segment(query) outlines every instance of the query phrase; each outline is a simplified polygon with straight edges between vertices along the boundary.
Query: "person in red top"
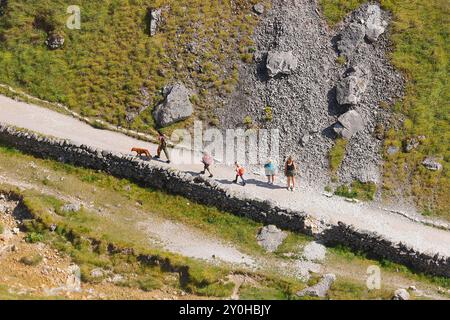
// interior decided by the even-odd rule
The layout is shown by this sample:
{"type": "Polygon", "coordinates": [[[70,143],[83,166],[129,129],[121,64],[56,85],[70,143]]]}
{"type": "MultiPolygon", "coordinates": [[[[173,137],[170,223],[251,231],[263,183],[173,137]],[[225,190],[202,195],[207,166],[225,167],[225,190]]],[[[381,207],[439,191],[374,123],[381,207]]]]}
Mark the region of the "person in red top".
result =
{"type": "Polygon", "coordinates": [[[244,179],[245,169],[236,162],[235,161],[235,166],[236,176],[235,180],[232,182],[236,183],[238,182],[238,178],[240,177],[242,181],[242,185],[245,186],[246,184],[245,177],[244,179]]]}

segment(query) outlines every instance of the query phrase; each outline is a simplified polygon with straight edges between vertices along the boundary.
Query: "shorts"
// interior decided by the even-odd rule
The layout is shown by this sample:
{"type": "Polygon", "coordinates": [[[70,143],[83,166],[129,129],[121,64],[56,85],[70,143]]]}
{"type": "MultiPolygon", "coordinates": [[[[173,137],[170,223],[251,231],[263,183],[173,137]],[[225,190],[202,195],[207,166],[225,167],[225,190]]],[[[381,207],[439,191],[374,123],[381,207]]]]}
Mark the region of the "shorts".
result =
{"type": "Polygon", "coordinates": [[[265,175],[268,177],[277,175],[276,174],[276,169],[271,169],[265,168],[265,175]]]}
{"type": "Polygon", "coordinates": [[[286,176],[289,177],[294,177],[296,173],[295,170],[289,170],[286,172],[286,176]]]}

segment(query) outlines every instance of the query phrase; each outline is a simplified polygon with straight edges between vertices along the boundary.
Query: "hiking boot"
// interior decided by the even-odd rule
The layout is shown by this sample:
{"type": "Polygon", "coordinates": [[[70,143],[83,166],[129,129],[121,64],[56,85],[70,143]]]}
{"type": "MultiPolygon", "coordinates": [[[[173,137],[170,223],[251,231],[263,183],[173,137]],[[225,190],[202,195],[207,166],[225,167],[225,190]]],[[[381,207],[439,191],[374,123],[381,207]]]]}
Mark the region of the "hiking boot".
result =
{"type": "Polygon", "coordinates": [[[172,162],[169,160],[167,160],[166,163],[169,164],[172,162]]]}
{"type": "Polygon", "coordinates": [[[156,155],[153,157],[156,159],[160,159],[160,156],[156,155]]]}
{"type": "Polygon", "coordinates": [[[210,176],[209,174],[209,178],[213,178],[213,177],[212,173],[210,176]]]}
{"type": "Polygon", "coordinates": [[[205,171],[201,171],[200,174],[205,174],[205,171]]]}

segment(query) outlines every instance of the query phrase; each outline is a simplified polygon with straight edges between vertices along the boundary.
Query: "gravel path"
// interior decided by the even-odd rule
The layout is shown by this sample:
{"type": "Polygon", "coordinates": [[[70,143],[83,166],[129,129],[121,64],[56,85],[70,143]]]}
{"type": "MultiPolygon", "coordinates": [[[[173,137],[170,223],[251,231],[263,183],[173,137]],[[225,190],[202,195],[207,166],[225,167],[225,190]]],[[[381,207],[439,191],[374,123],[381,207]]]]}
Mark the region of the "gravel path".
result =
{"type": "MultiPolygon", "coordinates": [[[[280,206],[306,212],[310,215],[334,223],[341,221],[360,230],[375,232],[395,242],[401,242],[419,251],[450,257],[450,232],[416,223],[399,215],[389,213],[370,204],[358,203],[350,203],[338,197],[329,198],[314,190],[301,186],[299,190],[293,193],[286,191],[282,185],[269,186],[264,183],[264,178],[259,175],[248,174],[248,184],[245,188],[231,183],[234,174],[233,169],[223,165],[218,165],[213,168],[216,180],[226,188],[241,191],[249,197],[256,197],[276,201],[280,206]]],[[[134,139],[118,133],[95,129],[84,123],[68,116],[37,106],[19,102],[0,95],[0,121],[9,124],[35,131],[43,134],[71,140],[98,148],[117,152],[128,153],[132,146],[147,147],[154,154],[157,146],[134,139]]],[[[201,170],[201,165],[197,163],[199,155],[194,156],[194,164],[182,164],[192,155],[185,151],[183,158],[175,159],[171,167],[184,171],[197,172],[201,170]]]]}

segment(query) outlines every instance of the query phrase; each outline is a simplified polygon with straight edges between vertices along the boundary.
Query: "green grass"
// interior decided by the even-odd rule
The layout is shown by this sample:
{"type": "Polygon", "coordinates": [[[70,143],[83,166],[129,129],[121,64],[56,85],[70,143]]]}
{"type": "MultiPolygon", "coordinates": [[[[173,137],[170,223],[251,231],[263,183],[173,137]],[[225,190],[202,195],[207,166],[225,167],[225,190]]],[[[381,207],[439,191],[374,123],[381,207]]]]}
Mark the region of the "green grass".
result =
{"type": "Polygon", "coordinates": [[[335,144],[329,152],[329,161],[330,169],[333,174],[336,174],[340,167],[343,160],[344,159],[346,150],[347,142],[345,139],[340,138],[335,141],[335,144]]]}
{"type": "MultiPolygon", "coordinates": [[[[394,47],[390,57],[395,67],[404,73],[408,80],[405,98],[394,106],[394,110],[407,118],[400,126],[400,130],[388,130],[385,146],[400,145],[409,137],[423,135],[427,137],[418,149],[409,153],[400,152],[392,157],[388,157],[384,166],[384,186],[387,195],[397,195],[413,196],[419,207],[430,211],[435,216],[450,219],[450,103],[450,88],[448,80],[450,43],[449,38],[450,3],[445,0],[380,0],[382,8],[393,13],[391,36],[394,47]],[[442,172],[433,172],[426,169],[420,164],[427,155],[436,156],[442,160],[443,168],[442,172]]],[[[345,15],[367,1],[333,0],[321,0],[323,11],[330,24],[333,25],[343,19],[345,15]]]]}
{"type": "MultiPolygon", "coordinates": [[[[285,299],[296,299],[295,293],[306,285],[269,268],[271,263],[294,259],[301,247],[312,239],[304,235],[289,233],[287,238],[274,254],[264,253],[257,243],[255,237],[261,225],[250,220],[232,215],[218,210],[193,203],[185,198],[169,195],[157,190],[145,189],[133,184],[129,181],[114,178],[102,173],[25,155],[11,148],[0,147],[0,166],[10,179],[24,180],[39,187],[43,176],[50,176],[46,189],[55,190],[60,194],[75,196],[85,203],[92,203],[98,208],[108,203],[107,216],[84,208],[77,212],[63,215],[57,210],[66,202],[41,192],[47,191],[26,191],[24,202],[26,206],[32,209],[42,222],[25,221],[24,226],[28,229],[26,238],[30,242],[43,242],[51,244],[56,249],[69,255],[81,268],[83,281],[95,283],[100,279],[93,279],[90,275],[91,269],[99,267],[126,275],[136,275],[136,278],[127,279],[119,285],[137,288],[150,288],[159,286],[160,282],[171,288],[179,288],[200,295],[213,295],[220,298],[230,293],[231,285],[223,281],[231,271],[227,268],[211,266],[202,262],[170,254],[150,246],[147,233],[135,228],[135,223],[148,220],[148,216],[169,219],[199,229],[206,233],[221,238],[255,257],[265,257],[269,263],[266,270],[249,275],[257,280],[261,287],[244,291],[244,297],[281,297],[285,299]],[[142,252],[166,257],[175,265],[188,265],[190,280],[182,284],[176,275],[156,269],[152,266],[143,266],[132,256],[118,253],[110,254],[107,246],[111,243],[121,248],[132,248],[136,254],[142,252]],[[49,232],[49,226],[54,223],[57,227],[55,232],[49,232]],[[286,253],[294,253],[294,258],[287,258],[286,253]],[[36,166],[29,166],[32,161],[36,166]]],[[[327,259],[327,266],[365,264],[378,264],[385,272],[397,268],[384,261],[375,262],[345,249],[339,250],[333,248],[329,250],[332,260],[327,259]]],[[[401,268],[399,274],[408,278],[431,283],[430,276],[414,274],[406,268],[401,268]]],[[[434,283],[445,287],[445,279],[434,277],[434,283]]],[[[362,283],[358,277],[355,284],[362,283]]]]}
{"type": "Polygon", "coordinates": [[[140,130],[146,130],[154,126],[151,114],[152,107],[162,99],[160,89],[171,81],[183,81],[199,95],[195,104],[197,113],[208,112],[211,96],[232,91],[237,82],[237,63],[240,59],[251,61],[250,49],[253,45],[251,38],[252,31],[259,18],[250,11],[256,0],[245,1],[161,0],[138,0],[126,1],[112,0],[98,1],[80,0],[75,3],[81,7],[81,30],[71,30],[65,27],[67,17],[66,8],[74,3],[69,0],[52,0],[30,1],[9,0],[0,24],[0,82],[22,89],[34,96],[53,102],[60,102],[84,116],[104,119],[111,123],[140,130]],[[156,8],[167,7],[168,11],[164,13],[164,23],[156,36],[152,37],[148,35],[147,11],[149,7],[156,8]],[[150,108],[131,123],[126,122],[126,111],[140,109],[140,87],[145,87],[149,94],[150,108]],[[49,29],[64,36],[66,41],[63,49],[51,51],[44,45],[49,29]],[[187,45],[193,42],[197,43],[195,52],[187,51],[187,45]]]}
{"type": "MultiPolygon", "coordinates": [[[[148,188],[143,188],[125,179],[118,179],[104,173],[47,160],[43,160],[19,153],[13,149],[0,146],[0,165],[5,171],[17,172],[19,179],[26,178],[38,184],[44,184],[41,177],[49,177],[48,170],[52,172],[50,181],[46,182],[47,187],[69,194],[82,196],[86,202],[93,202],[99,206],[107,204],[116,215],[116,219],[123,219],[124,225],[130,213],[125,207],[154,214],[162,218],[169,219],[188,225],[212,235],[220,235],[224,240],[236,242],[241,249],[255,253],[262,252],[255,239],[255,234],[262,225],[249,219],[243,218],[224,212],[213,207],[209,207],[195,203],[183,197],[171,195],[156,189],[148,188]],[[32,160],[40,169],[33,169],[28,165],[32,160]],[[63,182],[59,177],[64,177],[63,182]]],[[[60,208],[65,203],[52,197],[43,197],[43,201],[58,215],[67,217],[75,221],[84,215],[66,214],[61,213],[60,208]]],[[[141,214],[136,219],[146,219],[141,214]]],[[[143,241],[138,239],[132,239],[136,241],[143,241]]],[[[125,227],[123,232],[127,232],[125,227]]]]}
{"type": "Polygon", "coordinates": [[[333,285],[328,293],[329,298],[333,300],[337,298],[341,300],[367,300],[380,299],[389,300],[392,298],[393,294],[391,290],[382,289],[376,290],[369,290],[365,285],[357,283],[351,280],[347,279],[337,279],[333,285]]]}
{"type": "Polygon", "coordinates": [[[324,16],[327,18],[329,24],[332,26],[343,20],[344,17],[351,11],[358,8],[362,4],[367,2],[367,0],[320,0],[320,4],[321,4],[324,16]]]}
{"type": "Polygon", "coordinates": [[[264,110],[265,116],[265,121],[270,122],[273,120],[273,112],[271,107],[270,106],[266,106],[264,110]]]}
{"type": "Polygon", "coordinates": [[[363,183],[359,181],[354,181],[350,186],[342,185],[337,187],[334,193],[335,195],[351,199],[358,199],[364,201],[370,201],[374,200],[375,195],[376,191],[376,184],[372,183],[363,183]]]}
{"type": "Polygon", "coordinates": [[[336,62],[341,65],[345,65],[347,63],[347,59],[344,55],[340,55],[337,59],[336,57],[336,62]]]}
{"type": "Polygon", "coordinates": [[[383,273],[388,273],[405,276],[412,282],[419,282],[426,283],[445,288],[450,290],[450,279],[446,277],[433,276],[413,271],[405,266],[386,260],[375,260],[370,258],[367,254],[360,252],[355,252],[344,246],[338,245],[328,249],[330,256],[331,254],[330,262],[337,260],[340,263],[346,262],[352,265],[360,265],[364,267],[371,265],[376,265],[380,267],[383,273]]]}
{"type": "Polygon", "coordinates": [[[266,287],[260,288],[248,286],[244,286],[240,291],[240,299],[243,300],[286,300],[288,298],[284,292],[279,289],[275,288],[268,288],[266,287]]]}

